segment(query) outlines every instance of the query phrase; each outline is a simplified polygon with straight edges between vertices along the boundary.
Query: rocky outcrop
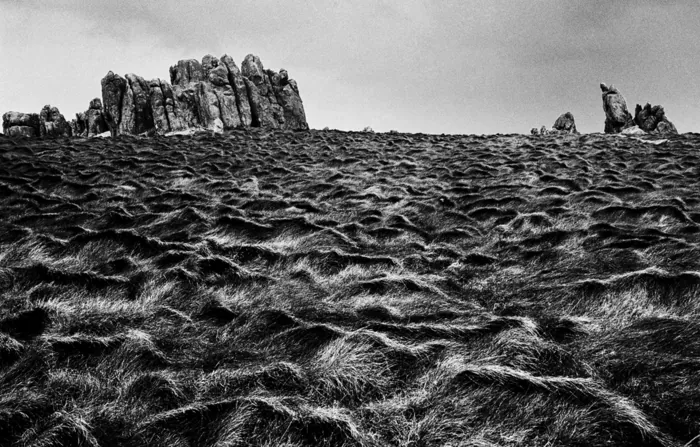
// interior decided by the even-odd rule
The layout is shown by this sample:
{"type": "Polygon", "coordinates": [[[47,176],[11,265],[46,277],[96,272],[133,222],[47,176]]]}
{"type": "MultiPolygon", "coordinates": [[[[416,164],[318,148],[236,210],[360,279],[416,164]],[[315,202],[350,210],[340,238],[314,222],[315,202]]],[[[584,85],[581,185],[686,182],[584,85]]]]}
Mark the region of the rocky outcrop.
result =
{"type": "Polygon", "coordinates": [[[60,113],[58,108],[47,105],[41,110],[39,117],[39,135],[42,136],[54,137],[71,136],[71,130],[70,126],[66,121],[63,115],[60,113]]]}
{"type": "Polygon", "coordinates": [[[143,79],[131,74],[124,79],[111,72],[102,80],[105,115],[113,118],[107,120],[115,134],[137,134],[151,130],[161,133],[197,128],[218,131],[243,127],[261,127],[287,129],[308,129],[303,106],[296,83],[290,79],[285,69],[278,72],[266,70],[257,56],[247,55],[240,69],[228,54],[218,58],[207,54],[200,62],[193,59],[179,61],[170,68],[170,84],[160,79],[155,79],[145,83],[143,79]]]}
{"type": "MultiPolygon", "coordinates": [[[[162,134],[191,129],[207,129],[215,131],[251,127],[261,127],[290,130],[303,130],[308,129],[303,105],[296,82],[290,78],[286,70],[282,69],[279,73],[265,68],[257,56],[248,54],[239,68],[230,56],[224,55],[220,59],[210,55],[205,55],[201,62],[193,59],[181,60],[170,68],[170,83],[159,79],[147,81],[131,72],[123,77],[110,71],[101,81],[102,101],[94,99],[86,112],[76,114],[76,118],[69,123],[54,109],[43,110],[35,131],[25,129],[21,133],[29,135],[62,135],[71,134],[84,137],[97,135],[107,130],[114,136],[125,134],[136,135],[153,132],[162,134]]],[[[20,126],[8,124],[8,128],[20,126]]]]}
{"type": "Polygon", "coordinates": [[[3,114],[2,121],[3,134],[7,136],[16,137],[20,136],[31,137],[36,137],[40,135],[40,119],[38,114],[34,113],[24,113],[11,111],[3,114]]]}
{"type": "Polygon", "coordinates": [[[90,102],[89,109],[85,112],[86,116],[87,137],[90,137],[99,135],[109,130],[104,118],[102,108],[102,103],[99,98],[95,98],[90,102]]]}
{"type": "Polygon", "coordinates": [[[601,82],[600,86],[602,91],[603,108],[606,114],[604,133],[619,133],[624,129],[635,125],[633,118],[627,108],[625,99],[622,95],[613,85],[609,86],[601,82]]]}
{"type": "Polygon", "coordinates": [[[560,133],[564,133],[579,134],[576,128],[574,116],[571,112],[566,112],[558,117],[552,128],[560,133]]]}
{"type": "Polygon", "coordinates": [[[270,70],[267,70],[278,103],[282,110],[284,119],[283,128],[302,129],[308,129],[303,104],[301,100],[298,87],[295,81],[289,78],[287,71],[283,69],[278,74],[270,70]]]}
{"type": "Polygon", "coordinates": [[[667,119],[663,106],[657,105],[652,107],[648,102],[643,108],[640,104],[636,104],[634,121],[639,128],[648,133],[657,134],[678,134],[677,130],[673,124],[667,119]]]}
{"type": "Polygon", "coordinates": [[[246,84],[253,117],[253,123],[259,123],[260,127],[277,128],[283,127],[284,123],[283,113],[281,108],[274,93],[270,79],[263,66],[259,58],[254,55],[250,54],[245,57],[241,67],[241,71],[246,80],[246,84]]]}

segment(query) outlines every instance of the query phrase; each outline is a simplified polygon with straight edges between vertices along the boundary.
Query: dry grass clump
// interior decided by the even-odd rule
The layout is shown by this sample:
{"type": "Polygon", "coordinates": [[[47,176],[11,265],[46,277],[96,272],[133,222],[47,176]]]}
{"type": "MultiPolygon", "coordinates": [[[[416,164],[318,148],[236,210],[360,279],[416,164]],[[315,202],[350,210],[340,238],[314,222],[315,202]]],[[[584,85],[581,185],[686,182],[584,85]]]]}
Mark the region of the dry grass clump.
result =
{"type": "Polygon", "coordinates": [[[169,446],[520,446],[691,446],[700,433],[700,225],[700,190],[697,179],[699,136],[681,134],[660,145],[610,136],[456,136],[338,131],[282,132],[254,130],[184,136],[87,140],[0,140],[0,445],[169,446]]]}

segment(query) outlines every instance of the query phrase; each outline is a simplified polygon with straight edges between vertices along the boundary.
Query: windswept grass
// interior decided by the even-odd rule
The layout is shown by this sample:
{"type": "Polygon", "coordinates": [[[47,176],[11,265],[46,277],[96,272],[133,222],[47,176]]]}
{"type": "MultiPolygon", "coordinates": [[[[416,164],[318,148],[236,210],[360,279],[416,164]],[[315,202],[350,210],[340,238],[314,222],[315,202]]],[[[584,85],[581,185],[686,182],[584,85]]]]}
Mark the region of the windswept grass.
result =
{"type": "Polygon", "coordinates": [[[698,135],[679,135],[660,145],[615,136],[444,136],[323,131],[285,132],[250,130],[214,135],[78,140],[12,140],[0,137],[0,445],[35,446],[460,446],[700,446],[700,201],[698,135]]]}

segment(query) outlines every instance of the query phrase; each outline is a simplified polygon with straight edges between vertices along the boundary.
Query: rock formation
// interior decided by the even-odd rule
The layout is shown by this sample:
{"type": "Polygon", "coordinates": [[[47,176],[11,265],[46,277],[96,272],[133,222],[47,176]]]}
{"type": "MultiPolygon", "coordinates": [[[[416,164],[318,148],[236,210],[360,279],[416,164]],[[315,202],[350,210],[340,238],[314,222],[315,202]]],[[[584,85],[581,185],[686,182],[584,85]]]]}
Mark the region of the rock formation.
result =
{"type": "Polygon", "coordinates": [[[661,134],[669,133],[676,134],[678,133],[674,125],[666,118],[664,109],[662,106],[658,105],[652,107],[648,102],[644,107],[638,104],[636,105],[634,121],[639,128],[648,133],[661,134]]]}
{"type": "Polygon", "coordinates": [[[71,120],[70,125],[73,136],[80,137],[91,137],[99,135],[109,130],[103,114],[102,102],[98,97],[90,101],[88,111],[77,113],[75,119],[71,120]]]}
{"type": "Polygon", "coordinates": [[[193,59],[180,61],[170,68],[170,84],[160,79],[154,79],[148,82],[130,73],[124,78],[111,72],[102,80],[102,87],[105,118],[113,134],[138,134],[152,130],[162,134],[169,132],[200,128],[218,131],[243,127],[261,127],[285,129],[308,129],[302,102],[295,82],[289,78],[285,69],[278,73],[264,68],[259,58],[253,55],[247,55],[240,69],[228,54],[218,58],[207,54],[200,62],[193,59]]]}
{"type": "Polygon", "coordinates": [[[2,123],[3,133],[7,136],[15,137],[19,136],[32,137],[36,137],[40,135],[40,119],[38,114],[35,113],[31,114],[11,111],[3,114],[2,119],[2,123]]]}
{"type": "Polygon", "coordinates": [[[635,125],[634,121],[627,108],[625,99],[619,91],[612,85],[608,87],[606,84],[602,83],[600,85],[602,92],[603,108],[606,114],[605,128],[604,129],[605,133],[619,133],[624,129],[635,125]]]}
{"type": "Polygon", "coordinates": [[[102,108],[102,103],[99,98],[95,98],[90,102],[89,109],[85,112],[86,118],[87,136],[89,137],[98,135],[108,130],[108,127],[104,119],[102,108]]]}
{"type": "Polygon", "coordinates": [[[571,112],[566,112],[558,117],[553,126],[553,129],[561,133],[565,133],[578,134],[575,123],[574,117],[571,112]]]}
{"type": "Polygon", "coordinates": [[[70,126],[66,121],[63,115],[60,113],[58,108],[47,105],[42,108],[42,109],[39,115],[39,133],[42,137],[47,136],[54,137],[67,136],[71,136],[71,130],[70,126]]]}
{"type": "Polygon", "coordinates": [[[230,56],[226,54],[221,57],[221,61],[228,70],[228,75],[229,83],[232,87],[235,93],[239,114],[243,127],[250,127],[253,125],[251,105],[250,104],[246,84],[242,74],[238,67],[230,56]]]}
{"type": "Polygon", "coordinates": [[[170,83],[159,79],[146,80],[130,72],[123,77],[110,71],[101,81],[102,101],[98,98],[91,101],[89,109],[67,124],[56,108],[45,107],[36,120],[37,126],[27,124],[32,121],[24,115],[12,111],[2,125],[16,135],[72,135],[86,137],[97,135],[109,130],[113,137],[122,134],[136,135],[153,132],[162,134],[191,129],[207,129],[217,131],[244,127],[262,127],[290,130],[304,130],[309,128],[296,82],[290,78],[286,70],[282,69],[279,73],[265,68],[257,56],[248,54],[239,68],[230,56],[224,54],[220,59],[210,55],[205,55],[201,62],[193,59],[180,61],[170,68],[170,83]]]}

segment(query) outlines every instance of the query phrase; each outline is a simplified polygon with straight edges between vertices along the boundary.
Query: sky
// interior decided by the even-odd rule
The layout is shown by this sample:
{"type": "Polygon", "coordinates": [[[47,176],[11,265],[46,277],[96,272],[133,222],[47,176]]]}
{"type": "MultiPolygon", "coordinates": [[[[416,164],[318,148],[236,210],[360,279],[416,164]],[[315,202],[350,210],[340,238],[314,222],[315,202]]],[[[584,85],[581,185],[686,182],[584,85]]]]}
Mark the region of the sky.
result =
{"type": "Polygon", "coordinates": [[[599,83],[612,83],[623,93],[633,114],[635,104],[661,104],[680,132],[700,132],[700,1],[696,0],[265,0],[209,1],[135,0],[0,0],[0,111],[39,112],[46,103],[57,107],[69,119],[88,108],[90,99],[101,96],[100,80],[108,71],[169,80],[169,67],[179,60],[230,54],[239,65],[248,53],[257,54],[267,69],[286,69],[298,84],[310,127],[359,131],[368,126],[379,132],[388,131],[459,134],[527,133],[532,127],[551,126],[561,113],[572,112],[581,133],[602,132],[605,120],[599,83]]]}

